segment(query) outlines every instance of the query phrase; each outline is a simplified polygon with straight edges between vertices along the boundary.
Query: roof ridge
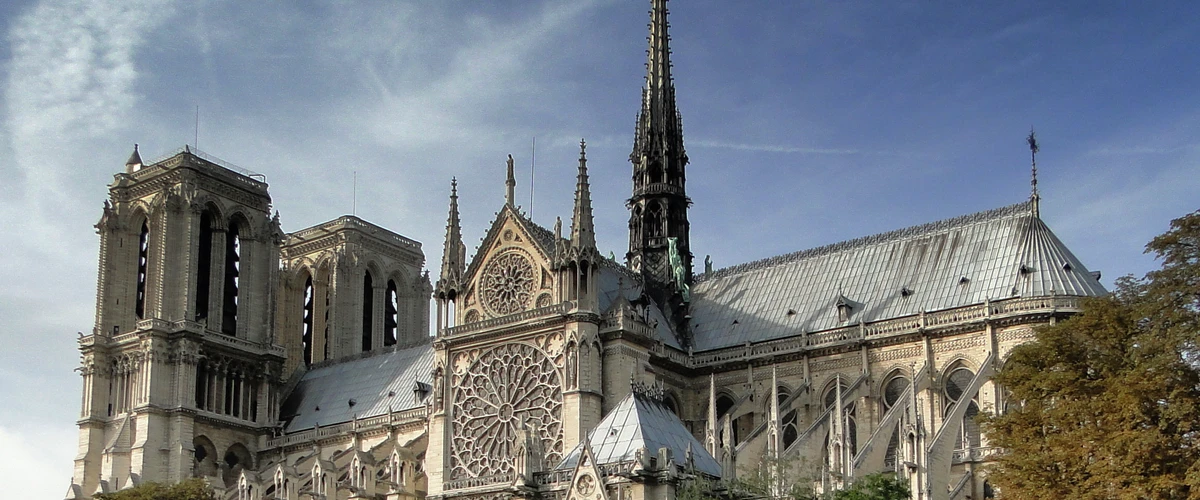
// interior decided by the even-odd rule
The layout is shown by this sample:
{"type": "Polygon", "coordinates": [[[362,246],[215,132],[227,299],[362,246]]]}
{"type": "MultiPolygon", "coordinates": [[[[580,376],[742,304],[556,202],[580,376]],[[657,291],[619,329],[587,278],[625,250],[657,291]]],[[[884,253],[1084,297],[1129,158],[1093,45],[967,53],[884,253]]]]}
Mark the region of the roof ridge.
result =
{"type": "Polygon", "coordinates": [[[735,265],[697,276],[694,281],[698,283],[708,280],[771,267],[792,262],[882,243],[904,239],[997,219],[1021,215],[1032,215],[1031,200],[998,208],[912,226],[826,245],[775,256],[735,265]]]}

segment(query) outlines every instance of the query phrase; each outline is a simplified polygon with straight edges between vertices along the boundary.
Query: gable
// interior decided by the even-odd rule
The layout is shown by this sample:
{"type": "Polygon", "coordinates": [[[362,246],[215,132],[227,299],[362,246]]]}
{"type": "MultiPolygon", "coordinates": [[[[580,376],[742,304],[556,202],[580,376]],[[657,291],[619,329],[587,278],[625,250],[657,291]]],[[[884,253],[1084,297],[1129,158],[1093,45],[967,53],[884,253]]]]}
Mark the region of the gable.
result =
{"type": "Polygon", "coordinates": [[[555,282],[550,264],[554,249],[554,235],[533,223],[506,205],[498,215],[471,261],[464,278],[462,301],[457,312],[457,324],[470,324],[481,320],[505,316],[556,303],[555,282]]]}

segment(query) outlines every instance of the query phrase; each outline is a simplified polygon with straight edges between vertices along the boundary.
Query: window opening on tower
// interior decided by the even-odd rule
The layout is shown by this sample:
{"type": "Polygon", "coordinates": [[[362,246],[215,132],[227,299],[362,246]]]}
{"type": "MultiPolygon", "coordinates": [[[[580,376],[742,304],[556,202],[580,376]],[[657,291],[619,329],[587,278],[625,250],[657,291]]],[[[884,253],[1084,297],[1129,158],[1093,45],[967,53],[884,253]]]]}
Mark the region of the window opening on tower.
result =
{"type": "Polygon", "coordinates": [[[363,287],[362,318],[362,332],[361,347],[363,352],[371,351],[372,343],[373,315],[374,304],[373,289],[373,279],[369,271],[364,274],[363,287]]]}
{"type": "Polygon", "coordinates": [[[383,342],[384,346],[389,346],[397,344],[398,312],[398,293],[397,286],[394,280],[388,279],[385,301],[385,317],[383,342]]]}
{"type": "Polygon", "coordinates": [[[195,303],[195,320],[200,321],[208,317],[210,300],[212,259],[213,231],[213,218],[210,211],[206,210],[201,214],[197,253],[197,281],[195,303]]]}
{"type": "Polygon", "coordinates": [[[223,317],[222,321],[221,332],[227,335],[236,335],[238,316],[238,301],[240,278],[240,257],[241,253],[239,231],[239,226],[236,222],[231,221],[226,235],[223,301],[222,308],[223,317]]]}
{"type": "Polygon", "coordinates": [[[142,221],[139,238],[137,265],[136,288],[135,313],[138,319],[143,319],[145,313],[146,289],[148,266],[148,257],[149,235],[148,221],[142,221]]]}

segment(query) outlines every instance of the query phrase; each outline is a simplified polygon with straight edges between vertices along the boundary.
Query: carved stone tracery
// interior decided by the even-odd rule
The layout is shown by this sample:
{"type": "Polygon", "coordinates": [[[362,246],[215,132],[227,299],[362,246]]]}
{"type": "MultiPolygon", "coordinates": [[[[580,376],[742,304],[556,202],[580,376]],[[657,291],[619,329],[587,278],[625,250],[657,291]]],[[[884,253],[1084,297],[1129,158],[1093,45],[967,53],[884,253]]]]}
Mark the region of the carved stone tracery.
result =
{"type": "Polygon", "coordinates": [[[515,459],[520,445],[518,438],[523,427],[537,433],[542,442],[546,463],[553,464],[561,460],[563,450],[562,431],[562,384],[558,364],[543,350],[528,344],[512,343],[481,352],[471,362],[456,366],[452,384],[454,413],[451,419],[452,432],[451,479],[478,478],[515,472],[515,459]]]}
{"type": "Polygon", "coordinates": [[[511,251],[493,257],[484,268],[480,281],[483,305],[492,313],[498,316],[502,316],[527,310],[535,288],[536,278],[534,267],[528,258],[522,252],[511,251]]]}

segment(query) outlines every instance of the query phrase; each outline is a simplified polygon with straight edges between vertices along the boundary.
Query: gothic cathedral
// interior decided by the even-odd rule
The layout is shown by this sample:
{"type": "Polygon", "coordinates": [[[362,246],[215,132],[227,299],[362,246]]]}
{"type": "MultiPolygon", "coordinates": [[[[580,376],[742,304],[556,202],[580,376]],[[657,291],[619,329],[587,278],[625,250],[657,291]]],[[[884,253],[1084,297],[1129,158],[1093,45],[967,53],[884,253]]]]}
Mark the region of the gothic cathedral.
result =
{"type": "Polygon", "coordinates": [[[541,228],[515,205],[512,158],[508,158],[507,198],[473,256],[462,241],[456,180],[452,185],[438,280],[431,284],[422,244],[351,215],[288,234],[282,231],[264,179],[187,147],[164,159],[144,165],[137,148],[113,182],[98,225],[100,244],[95,328],[79,340],[83,386],[78,453],[67,499],[84,499],[144,483],[203,478],[226,500],[674,500],[678,488],[698,478],[721,494],[721,482],[771,462],[791,464],[790,477],[820,491],[838,489],[864,474],[891,470],[910,483],[914,499],[991,498],[987,464],[997,452],[975,425],[975,414],[1004,410],[1006,396],[990,379],[1011,348],[1033,337],[1033,328],[1078,312],[1080,299],[1107,291],[1038,216],[1038,195],[1013,205],[720,269],[693,271],[684,141],[671,70],[666,0],[651,0],[647,73],[633,143],[628,249],[621,263],[597,250],[585,143],[580,143],[573,209],[566,227],[541,228]]]}

